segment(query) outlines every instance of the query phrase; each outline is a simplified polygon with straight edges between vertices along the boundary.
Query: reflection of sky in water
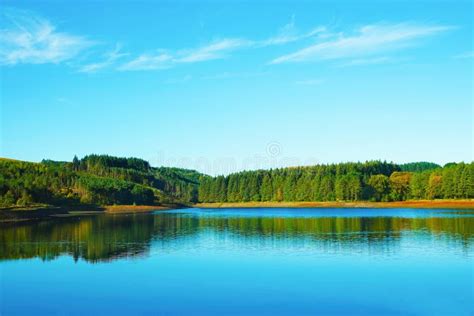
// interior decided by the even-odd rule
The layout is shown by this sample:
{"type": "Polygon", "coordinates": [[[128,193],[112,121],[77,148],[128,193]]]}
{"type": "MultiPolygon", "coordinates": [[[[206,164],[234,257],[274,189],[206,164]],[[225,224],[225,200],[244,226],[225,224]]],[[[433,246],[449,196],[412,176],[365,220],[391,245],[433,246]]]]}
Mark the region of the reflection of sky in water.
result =
{"type": "Polygon", "coordinates": [[[474,210],[433,209],[416,209],[404,208],[384,209],[362,208],[267,208],[263,210],[260,208],[211,208],[202,209],[198,208],[189,208],[187,209],[181,209],[165,211],[159,211],[154,214],[179,214],[180,216],[229,217],[251,217],[308,218],[333,217],[391,217],[414,218],[437,217],[474,217],[474,210]]]}

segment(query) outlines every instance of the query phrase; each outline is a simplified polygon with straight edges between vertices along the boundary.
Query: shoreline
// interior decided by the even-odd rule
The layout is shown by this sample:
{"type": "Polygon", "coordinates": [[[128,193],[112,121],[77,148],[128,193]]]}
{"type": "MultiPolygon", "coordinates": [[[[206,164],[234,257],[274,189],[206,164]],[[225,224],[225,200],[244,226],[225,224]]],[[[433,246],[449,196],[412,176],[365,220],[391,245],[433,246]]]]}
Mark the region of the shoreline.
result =
{"type": "MultiPolygon", "coordinates": [[[[181,205],[112,205],[98,206],[90,205],[66,206],[34,205],[36,206],[6,208],[0,209],[0,224],[5,223],[12,223],[37,220],[85,216],[91,216],[103,214],[114,215],[144,213],[182,208],[187,206],[181,205]]],[[[415,200],[388,202],[370,202],[366,201],[350,202],[337,202],[333,201],[329,202],[243,202],[233,203],[229,202],[221,203],[197,203],[188,207],[197,208],[296,208],[401,208],[424,209],[457,209],[474,210],[474,199],[472,200],[415,200]]]]}
{"type": "Polygon", "coordinates": [[[474,209],[474,200],[410,200],[406,201],[382,202],[370,202],[366,201],[352,202],[243,202],[233,203],[229,202],[221,203],[197,203],[192,207],[205,208],[411,208],[420,209],[427,208],[466,209],[474,209]]]}
{"type": "Polygon", "coordinates": [[[109,214],[120,214],[139,213],[143,213],[161,210],[168,210],[173,209],[178,207],[176,206],[162,206],[164,205],[159,206],[137,205],[113,205],[111,206],[103,206],[104,210],[104,213],[109,214]]]}
{"type": "Polygon", "coordinates": [[[148,213],[148,212],[168,210],[183,207],[180,205],[161,205],[157,206],[143,205],[109,205],[99,206],[89,205],[67,206],[35,205],[34,206],[1,208],[0,211],[0,223],[11,223],[58,218],[63,218],[85,216],[91,216],[103,214],[113,215],[118,214],[148,213]]]}

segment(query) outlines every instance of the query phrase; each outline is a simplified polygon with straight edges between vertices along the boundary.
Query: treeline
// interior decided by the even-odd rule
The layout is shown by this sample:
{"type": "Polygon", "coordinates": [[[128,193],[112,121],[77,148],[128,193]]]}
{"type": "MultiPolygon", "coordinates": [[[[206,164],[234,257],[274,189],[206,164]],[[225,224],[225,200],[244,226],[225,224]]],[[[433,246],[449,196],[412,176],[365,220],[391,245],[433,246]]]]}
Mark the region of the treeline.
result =
{"type": "Polygon", "coordinates": [[[103,205],[122,204],[155,205],[170,203],[189,204],[199,202],[296,201],[396,201],[410,199],[453,199],[474,198],[474,164],[451,163],[441,167],[435,164],[425,162],[400,165],[392,163],[376,161],[361,163],[347,163],[267,170],[246,171],[225,176],[210,177],[192,170],[162,167],[158,168],[151,167],[147,161],[136,158],[121,158],[104,155],[90,155],[80,159],[76,157],[70,162],[45,160],[40,163],[32,163],[0,158],[0,206],[5,207],[38,204],[66,205],[85,204],[103,205]]]}
{"type": "Polygon", "coordinates": [[[75,156],[72,162],[62,162],[45,160],[40,163],[34,163],[5,159],[0,159],[0,206],[4,207],[15,206],[25,206],[39,203],[56,205],[75,204],[93,204],[102,205],[123,204],[154,205],[166,203],[193,203],[197,201],[197,194],[198,182],[201,175],[197,171],[174,168],[152,168],[147,161],[136,158],[121,158],[104,155],[90,155],[80,159],[75,156]]]}
{"type": "Polygon", "coordinates": [[[49,164],[40,164],[4,159],[0,159],[0,206],[10,206],[14,205],[25,206],[34,203],[48,203],[52,201],[58,203],[68,195],[68,189],[72,186],[75,176],[72,171],[59,165],[49,164]]]}
{"type": "Polygon", "coordinates": [[[427,162],[414,162],[412,163],[408,163],[402,164],[400,165],[401,171],[412,172],[419,172],[441,168],[441,166],[435,163],[427,162]]]}
{"type": "Polygon", "coordinates": [[[95,175],[108,177],[141,184],[162,191],[171,199],[182,202],[197,202],[197,188],[201,174],[194,170],[164,167],[155,168],[151,167],[147,161],[137,158],[122,158],[105,155],[88,155],[81,159],[74,158],[72,164],[74,170],[83,171],[95,175]]]}
{"type": "Polygon", "coordinates": [[[141,172],[147,172],[151,170],[150,164],[146,161],[142,159],[136,158],[129,158],[117,157],[106,155],[86,155],[83,159],[79,160],[76,156],[73,158],[72,165],[75,170],[83,170],[99,172],[104,171],[110,168],[129,169],[141,172]]]}
{"type": "Polygon", "coordinates": [[[281,201],[289,202],[294,201],[400,201],[410,199],[453,199],[474,198],[474,163],[450,163],[443,167],[426,162],[401,165],[378,161],[372,161],[363,163],[346,163],[268,170],[248,171],[232,174],[227,176],[203,177],[199,188],[199,202],[220,202],[281,201]]]}

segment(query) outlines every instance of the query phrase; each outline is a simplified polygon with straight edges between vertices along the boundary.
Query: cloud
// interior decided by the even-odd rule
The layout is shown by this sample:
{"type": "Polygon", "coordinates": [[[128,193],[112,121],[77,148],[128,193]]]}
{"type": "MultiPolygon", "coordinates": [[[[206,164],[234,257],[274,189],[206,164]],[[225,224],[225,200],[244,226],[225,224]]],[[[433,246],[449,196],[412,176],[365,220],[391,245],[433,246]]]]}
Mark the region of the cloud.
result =
{"type": "Polygon", "coordinates": [[[240,49],[244,47],[248,47],[252,45],[252,42],[242,39],[223,39],[197,49],[196,50],[184,51],[181,53],[181,57],[176,58],[175,63],[190,63],[206,61],[216,59],[220,59],[225,57],[225,53],[227,53],[233,50],[240,49]]]}
{"type": "Polygon", "coordinates": [[[164,82],[167,84],[180,84],[188,82],[192,80],[192,76],[188,74],[183,77],[179,78],[175,78],[169,79],[164,82]]]}
{"type": "Polygon", "coordinates": [[[3,10],[1,14],[0,39],[0,64],[4,65],[27,64],[31,64],[60,63],[69,60],[94,43],[83,37],[57,31],[55,26],[47,20],[28,11],[7,8],[3,10]]]}
{"type": "Polygon", "coordinates": [[[280,29],[277,35],[261,41],[254,43],[258,46],[263,46],[263,47],[267,46],[280,45],[298,41],[308,38],[314,37],[314,36],[322,34],[326,32],[326,28],[321,26],[315,28],[308,32],[304,33],[299,33],[295,25],[295,17],[293,14],[291,21],[280,29]]]}
{"type": "MultiPolygon", "coordinates": [[[[331,60],[341,60],[340,67],[377,64],[394,61],[392,57],[387,57],[387,53],[396,50],[417,44],[420,39],[453,29],[453,27],[440,25],[428,25],[409,23],[365,25],[350,33],[332,32],[322,25],[305,32],[297,31],[294,15],[290,22],[279,29],[275,35],[262,40],[253,40],[242,38],[223,38],[195,48],[187,48],[175,50],[160,50],[139,54],[124,60],[129,54],[123,53],[119,44],[112,50],[101,55],[89,55],[89,61],[82,65],[78,66],[68,62],[67,64],[78,68],[78,72],[93,73],[108,68],[123,71],[139,71],[167,69],[181,65],[227,58],[235,51],[247,49],[259,49],[307,40],[315,43],[292,53],[275,58],[268,63],[273,64],[331,60]]],[[[49,21],[31,12],[7,8],[2,11],[0,26],[0,65],[60,63],[71,60],[91,46],[96,44],[85,37],[57,31],[56,27],[49,21]]],[[[453,58],[473,58],[473,52],[466,52],[453,58]]]]}
{"type": "MultiPolygon", "coordinates": [[[[0,24],[0,64],[9,65],[24,63],[38,64],[51,63],[60,63],[72,59],[95,43],[82,36],[74,35],[57,31],[55,26],[50,21],[31,12],[14,9],[7,9],[2,11],[2,21],[6,22],[0,24]]],[[[174,50],[158,50],[154,52],[142,53],[129,60],[117,65],[117,61],[129,54],[122,53],[119,44],[115,49],[100,56],[95,56],[96,61],[91,60],[85,64],[77,66],[77,63],[67,63],[78,68],[78,72],[87,73],[94,73],[111,66],[116,65],[115,69],[121,71],[156,70],[171,68],[179,64],[197,63],[229,57],[231,52],[244,49],[252,49],[284,44],[324,34],[325,27],[319,27],[305,33],[299,33],[296,28],[293,16],[290,22],[283,26],[275,36],[262,40],[251,40],[240,38],[227,38],[216,40],[197,48],[174,50]]]]}
{"type": "Polygon", "coordinates": [[[123,57],[129,55],[126,53],[122,53],[121,51],[121,47],[118,43],[114,50],[109,52],[104,55],[104,60],[100,62],[92,63],[81,66],[78,71],[80,72],[89,73],[93,73],[110,66],[114,64],[117,60],[123,57]]]}
{"type": "Polygon", "coordinates": [[[295,27],[293,17],[291,22],[280,29],[277,35],[263,40],[252,40],[240,38],[226,38],[208,43],[209,44],[193,49],[183,49],[173,52],[161,50],[155,53],[150,53],[142,54],[130,61],[118,67],[119,70],[126,71],[157,70],[170,68],[180,64],[198,63],[213,60],[222,59],[228,57],[231,52],[244,49],[252,49],[284,44],[298,41],[325,33],[326,27],[318,27],[306,33],[298,33],[295,27]]]}
{"type": "Polygon", "coordinates": [[[223,39],[195,49],[186,49],[175,52],[167,52],[162,50],[155,53],[143,54],[119,67],[119,70],[126,71],[149,70],[165,69],[177,65],[175,64],[191,63],[195,63],[218,59],[224,58],[228,52],[250,45],[248,41],[240,39],[223,39]]]}
{"type": "Polygon", "coordinates": [[[159,51],[155,53],[149,53],[140,55],[134,59],[120,66],[118,70],[153,70],[170,68],[179,64],[196,63],[225,58],[229,56],[231,52],[244,49],[255,49],[301,41],[305,39],[319,40],[319,42],[290,54],[278,57],[270,62],[270,64],[311,61],[346,59],[351,60],[339,66],[350,66],[376,64],[393,61],[392,57],[378,56],[382,53],[399,49],[416,44],[416,40],[443,32],[454,28],[449,26],[416,24],[410,23],[366,25],[358,29],[351,36],[343,33],[331,33],[323,25],[306,32],[298,32],[295,26],[294,16],[291,21],[281,28],[276,35],[263,40],[251,40],[239,38],[225,38],[194,49],[184,49],[176,51],[159,51]]]}
{"type": "Polygon", "coordinates": [[[151,70],[163,69],[170,68],[173,63],[173,58],[170,54],[164,53],[159,53],[157,54],[143,54],[136,58],[118,67],[118,70],[123,71],[151,70]]]}
{"type": "Polygon", "coordinates": [[[289,33],[283,32],[276,36],[260,42],[259,44],[262,46],[267,46],[280,45],[298,41],[309,38],[314,37],[318,35],[323,34],[327,31],[325,27],[317,27],[310,31],[309,32],[300,34],[296,33],[289,33]]]}
{"type": "Polygon", "coordinates": [[[407,23],[401,23],[399,24],[385,24],[369,25],[359,28],[355,35],[348,36],[342,35],[338,38],[320,42],[287,55],[281,56],[271,61],[270,64],[277,64],[295,62],[301,62],[325,60],[351,58],[374,55],[379,53],[402,48],[414,44],[413,40],[433,35],[452,29],[450,26],[424,25],[419,25],[407,23]]]}
{"type": "MultiPolygon", "coordinates": [[[[34,64],[59,63],[72,59],[95,43],[82,36],[75,35],[57,31],[55,26],[48,20],[32,12],[13,9],[7,9],[2,12],[2,21],[6,22],[0,24],[0,64],[11,65],[26,63],[34,64]]],[[[231,52],[244,49],[252,49],[285,44],[321,35],[325,32],[325,27],[319,27],[305,33],[299,33],[296,28],[293,15],[291,21],[278,30],[277,35],[261,40],[251,40],[240,38],[226,38],[213,41],[205,45],[196,48],[175,50],[160,50],[140,54],[129,60],[117,65],[117,61],[128,55],[121,52],[121,48],[118,44],[115,49],[100,56],[92,55],[97,60],[91,60],[91,55],[86,63],[78,66],[76,62],[67,64],[78,68],[78,72],[85,73],[94,73],[109,67],[116,65],[115,69],[121,71],[137,71],[166,69],[181,64],[197,63],[225,58],[229,57],[231,52]]]]}

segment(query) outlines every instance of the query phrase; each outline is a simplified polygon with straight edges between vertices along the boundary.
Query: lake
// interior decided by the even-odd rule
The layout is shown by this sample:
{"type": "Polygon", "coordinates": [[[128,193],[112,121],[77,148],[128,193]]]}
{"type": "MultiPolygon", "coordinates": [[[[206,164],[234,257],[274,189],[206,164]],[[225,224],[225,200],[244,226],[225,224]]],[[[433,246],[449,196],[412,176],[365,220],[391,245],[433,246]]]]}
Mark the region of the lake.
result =
{"type": "Polygon", "coordinates": [[[0,226],[0,315],[35,314],[111,315],[116,314],[210,315],[307,315],[471,315],[474,311],[474,211],[459,210],[387,209],[185,209],[143,214],[86,216],[0,226]]]}

